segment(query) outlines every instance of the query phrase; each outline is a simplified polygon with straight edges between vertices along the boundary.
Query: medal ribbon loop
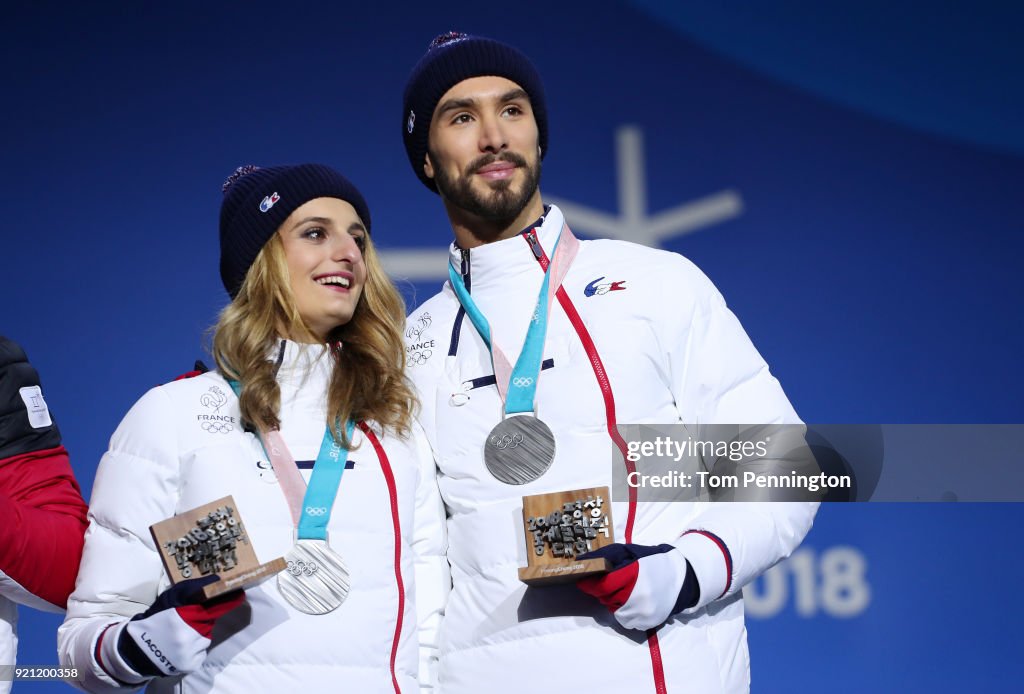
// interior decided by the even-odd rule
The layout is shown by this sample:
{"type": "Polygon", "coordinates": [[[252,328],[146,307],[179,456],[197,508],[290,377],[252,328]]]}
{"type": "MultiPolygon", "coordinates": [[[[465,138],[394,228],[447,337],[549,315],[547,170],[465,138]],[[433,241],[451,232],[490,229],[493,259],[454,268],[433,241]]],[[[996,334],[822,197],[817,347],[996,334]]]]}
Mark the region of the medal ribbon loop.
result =
{"type": "MultiPolygon", "coordinates": [[[[460,273],[449,261],[449,279],[457,297],[490,352],[499,395],[504,402],[504,411],[506,415],[534,412],[538,379],[540,374],[548,319],[552,300],[579,248],[579,243],[567,226],[563,226],[553,249],[554,260],[546,268],[533,316],[521,351],[514,368],[500,348],[492,341],[489,323],[470,294],[460,273]]],[[[536,255],[540,246],[535,230],[531,229],[527,234],[527,238],[536,255]]]]}
{"type": "MultiPolygon", "coordinates": [[[[297,539],[327,540],[327,527],[347,461],[347,450],[341,444],[340,420],[335,426],[338,436],[334,435],[329,427],[325,427],[325,431],[308,485],[304,481],[293,457],[278,430],[269,431],[259,430],[259,440],[274,470],[290,510],[293,522],[297,526],[297,539]]],[[[346,425],[346,437],[351,442],[356,423],[350,419],[346,425]]],[[[229,383],[238,397],[241,393],[241,385],[232,379],[229,383]]]]}

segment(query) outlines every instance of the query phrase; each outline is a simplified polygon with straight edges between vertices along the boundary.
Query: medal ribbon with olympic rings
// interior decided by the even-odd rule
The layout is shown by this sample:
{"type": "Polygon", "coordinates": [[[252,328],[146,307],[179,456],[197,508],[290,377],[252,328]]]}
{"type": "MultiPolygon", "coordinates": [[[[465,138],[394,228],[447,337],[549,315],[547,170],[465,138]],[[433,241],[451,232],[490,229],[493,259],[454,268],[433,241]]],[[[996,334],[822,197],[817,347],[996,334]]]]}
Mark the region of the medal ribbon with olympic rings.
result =
{"type": "MultiPolygon", "coordinates": [[[[563,280],[579,248],[579,242],[567,227],[563,226],[553,248],[554,258],[545,272],[534,313],[521,352],[514,368],[510,368],[510,362],[500,348],[492,342],[489,323],[476,304],[466,287],[464,279],[449,261],[449,277],[457,298],[490,352],[499,395],[504,402],[505,415],[534,412],[537,383],[541,368],[548,318],[553,297],[563,280]]],[[[532,228],[527,234],[532,246],[540,242],[532,228]]]]}
{"type": "MultiPolygon", "coordinates": [[[[340,422],[336,422],[338,441],[329,427],[325,427],[325,433],[308,484],[304,483],[295,461],[279,431],[259,431],[259,439],[279,481],[297,529],[297,539],[326,540],[328,523],[347,461],[347,450],[340,445],[340,422]]],[[[354,421],[349,420],[346,426],[347,439],[351,442],[355,425],[354,421]]],[[[241,385],[236,381],[229,381],[236,395],[241,395],[241,385]]]]}

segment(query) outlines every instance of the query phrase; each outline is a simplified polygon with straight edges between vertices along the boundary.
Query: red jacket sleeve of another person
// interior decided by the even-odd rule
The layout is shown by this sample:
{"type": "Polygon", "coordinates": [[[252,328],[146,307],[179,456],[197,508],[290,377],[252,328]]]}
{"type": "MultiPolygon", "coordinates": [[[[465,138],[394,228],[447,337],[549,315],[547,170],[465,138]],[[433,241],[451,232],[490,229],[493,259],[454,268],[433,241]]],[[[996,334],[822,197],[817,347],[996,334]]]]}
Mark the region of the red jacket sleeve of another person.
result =
{"type": "Polygon", "coordinates": [[[54,606],[64,608],[68,596],[73,589],[82,551],[87,510],[58,430],[43,399],[38,375],[16,343],[0,336],[0,595],[17,602],[45,608],[33,595],[54,606]]]}

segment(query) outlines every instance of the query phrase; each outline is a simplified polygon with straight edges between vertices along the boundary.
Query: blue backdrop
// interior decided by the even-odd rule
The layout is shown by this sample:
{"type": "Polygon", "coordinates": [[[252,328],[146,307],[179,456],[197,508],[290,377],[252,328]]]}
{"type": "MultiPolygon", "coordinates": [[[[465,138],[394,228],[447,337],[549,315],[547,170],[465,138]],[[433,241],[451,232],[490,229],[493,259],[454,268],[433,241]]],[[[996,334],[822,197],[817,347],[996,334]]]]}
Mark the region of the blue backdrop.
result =
{"type": "MultiPolygon", "coordinates": [[[[122,415],[146,389],[190,368],[225,297],[217,272],[216,226],[221,182],[236,165],[320,161],[339,167],[361,187],[373,210],[375,236],[411,307],[438,290],[450,232],[440,203],[411,175],[401,143],[401,90],[409,70],[435,34],[454,28],[510,41],[531,55],[545,79],[552,123],[542,185],[581,236],[618,236],[678,251],[693,259],[718,285],[807,422],[1024,422],[1020,259],[1024,244],[1024,65],[1018,33],[1024,13],[1016,3],[860,3],[842,9],[792,1],[732,8],[709,2],[545,3],[523,0],[515,4],[283,5],[265,2],[167,5],[26,3],[6,9],[0,49],[5,70],[0,191],[3,242],[0,260],[6,291],[0,331],[22,342],[44,379],[45,392],[87,494],[106,441],[122,415]]],[[[1005,537],[1024,520],[1018,504],[865,505],[823,508],[803,548],[748,589],[754,691],[949,691],[1005,687],[1020,680],[1020,601],[1013,597],[1024,562],[1005,537]]],[[[22,609],[20,662],[53,665],[57,619],[22,609]]]]}

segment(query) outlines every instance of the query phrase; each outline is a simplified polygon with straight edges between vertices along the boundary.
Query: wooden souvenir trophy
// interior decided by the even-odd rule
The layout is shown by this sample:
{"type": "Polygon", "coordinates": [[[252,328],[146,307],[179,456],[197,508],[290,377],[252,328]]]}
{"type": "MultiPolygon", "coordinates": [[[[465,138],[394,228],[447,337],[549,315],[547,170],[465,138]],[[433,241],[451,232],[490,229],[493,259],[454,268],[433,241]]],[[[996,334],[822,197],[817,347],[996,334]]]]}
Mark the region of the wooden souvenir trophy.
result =
{"type": "Polygon", "coordinates": [[[152,525],[150,530],[172,584],[217,573],[221,580],[203,587],[205,599],[210,599],[224,593],[245,587],[285,569],[287,565],[284,559],[279,557],[265,564],[259,564],[232,497],[227,496],[152,525]]]}
{"type": "Polygon", "coordinates": [[[579,560],[575,556],[614,543],[610,496],[608,486],[527,496],[523,497],[523,517],[529,566],[518,569],[520,581],[532,586],[539,586],[573,582],[583,577],[608,572],[611,563],[603,558],[579,560]]]}

